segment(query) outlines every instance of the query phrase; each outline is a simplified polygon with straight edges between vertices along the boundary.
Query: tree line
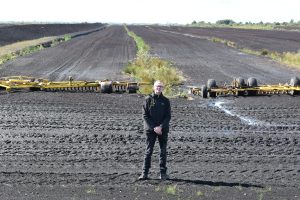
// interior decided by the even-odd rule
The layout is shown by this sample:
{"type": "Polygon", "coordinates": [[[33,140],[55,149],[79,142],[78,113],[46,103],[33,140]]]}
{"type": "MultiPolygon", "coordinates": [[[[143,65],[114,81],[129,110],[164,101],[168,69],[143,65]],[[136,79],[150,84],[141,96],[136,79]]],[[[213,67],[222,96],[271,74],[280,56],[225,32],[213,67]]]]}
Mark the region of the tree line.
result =
{"type": "MultiPolygon", "coordinates": [[[[264,23],[263,21],[257,22],[259,23],[255,23],[248,21],[250,22],[235,22],[234,20],[230,19],[222,19],[224,20],[219,20],[214,24],[220,25],[274,25],[278,26],[283,25],[281,26],[296,25],[300,25],[300,21],[296,21],[292,19],[288,22],[271,22],[273,23],[268,22],[264,23]]],[[[201,21],[198,22],[194,20],[192,23],[192,25],[210,25],[214,23],[209,22],[201,21]]]]}

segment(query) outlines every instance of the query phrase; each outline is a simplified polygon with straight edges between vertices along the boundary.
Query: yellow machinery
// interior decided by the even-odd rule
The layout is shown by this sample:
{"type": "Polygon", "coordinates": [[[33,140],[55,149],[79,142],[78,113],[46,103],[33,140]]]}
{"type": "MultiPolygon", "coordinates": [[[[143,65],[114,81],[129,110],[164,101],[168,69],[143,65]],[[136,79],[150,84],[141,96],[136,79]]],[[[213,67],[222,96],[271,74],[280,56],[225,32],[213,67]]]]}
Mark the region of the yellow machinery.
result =
{"type": "Polygon", "coordinates": [[[124,82],[106,80],[102,81],[74,81],[71,76],[68,81],[52,82],[46,79],[37,79],[33,77],[23,76],[10,76],[1,78],[0,79],[0,89],[4,89],[9,92],[11,91],[28,89],[26,90],[40,91],[38,90],[45,91],[92,91],[104,93],[111,93],[116,92],[114,93],[121,92],[136,93],[140,85],[146,85],[151,83],[124,82]]]}
{"type": "Polygon", "coordinates": [[[201,96],[204,98],[214,98],[218,96],[226,96],[230,95],[237,96],[247,96],[264,95],[281,94],[300,95],[300,78],[294,77],[290,80],[290,84],[266,85],[258,85],[256,78],[249,78],[246,83],[243,78],[238,78],[234,79],[231,85],[217,86],[215,79],[210,79],[207,81],[207,85],[203,85],[200,87],[190,87],[190,93],[201,96]]]}

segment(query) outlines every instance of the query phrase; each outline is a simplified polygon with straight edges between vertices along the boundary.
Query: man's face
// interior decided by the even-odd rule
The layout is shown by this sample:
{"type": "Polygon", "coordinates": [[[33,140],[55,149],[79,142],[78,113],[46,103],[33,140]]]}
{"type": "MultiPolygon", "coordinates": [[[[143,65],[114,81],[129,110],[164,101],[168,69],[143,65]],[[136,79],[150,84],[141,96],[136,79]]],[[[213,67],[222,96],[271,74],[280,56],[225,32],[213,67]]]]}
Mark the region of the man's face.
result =
{"type": "Polygon", "coordinates": [[[163,89],[163,84],[160,82],[156,82],[154,85],[154,93],[158,95],[160,95],[162,93],[163,89]]]}

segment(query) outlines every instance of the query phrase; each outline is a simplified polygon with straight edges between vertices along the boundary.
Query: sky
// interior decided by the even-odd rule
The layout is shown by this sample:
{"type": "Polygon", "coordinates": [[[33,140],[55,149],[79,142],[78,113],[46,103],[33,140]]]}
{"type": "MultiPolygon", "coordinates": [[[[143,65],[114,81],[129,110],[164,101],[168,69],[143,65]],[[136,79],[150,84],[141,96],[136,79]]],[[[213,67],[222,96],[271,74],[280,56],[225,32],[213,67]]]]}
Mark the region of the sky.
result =
{"type": "Polygon", "coordinates": [[[253,22],[257,23],[261,21],[266,22],[289,22],[292,18],[295,22],[300,21],[300,0],[2,0],[0,4],[0,22],[6,22],[10,21],[21,22],[82,22],[123,23],[147,23],[151,24],[155,23],[166,24],[186,24],[195,21],[215,22],[224,19],[231,19],[236,22],[253,22]]]}

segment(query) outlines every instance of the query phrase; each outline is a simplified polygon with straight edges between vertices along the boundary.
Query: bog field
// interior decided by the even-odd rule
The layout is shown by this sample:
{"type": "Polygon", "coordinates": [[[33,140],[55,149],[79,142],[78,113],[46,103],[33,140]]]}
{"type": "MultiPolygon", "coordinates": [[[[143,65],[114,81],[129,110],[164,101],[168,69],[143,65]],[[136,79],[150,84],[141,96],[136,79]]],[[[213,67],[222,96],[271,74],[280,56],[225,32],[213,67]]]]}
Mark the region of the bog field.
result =
{"type": "MultiPolygon", "coordinates": [[[[172,111],[168,151],[168,166],[171,179],[167,181],[159,181],[158,144],[153,156],[150,180],[144,181],[136,181],[141,172],[145,146],[145,136],[143,132],[142,109],[144,94],[104,94],[93,92],[31,92],[25,91],[9,93],[1,90],[0,97],[0,199],[249,199],[300,199],[300,96],[282,95],[243,97],[220,97],[213,99],[203,99],[197,96],[192,96],[193,100],[182,98],[170,98],[172,111]]],[[[284,65],[262,56],[250,55],[223,44],[213,42],[208,38],[216,37],[235,42],[239,47],[257,50],[266,49],[279,52],[297,52],[300,45],[300,32],[271,30],[251,30],[154,26],[128,26],[129,30],[141,37],[151,47],[150,54],[171,61],[174,67],[182,72],[186,80],[182,88],[191,85],[200,85],[212,78],[219,84],[229,83],[234,77],[254,77],[262,84],[286,83],[294,76],[300,76],[300,69],[284,65]]],[[[122,72],[127,63],[135,58],[137,52],[135,42],[127,33],[124,26],[94,24],[89,26],[79,24],[77,28],[59,25],[50,28],[48,36],[56,36],[100,28],[49,48],[17,58],[0,65],[0,77],[18,75],[32,76],[57,81],[66,80],[70,76],[77,80],[128,80],[132,79],[122,72]]],[[[20,25],[0,26],[0,47],[23,40],[29,40],[46,36],[35,30],[28,33],[20,25]],[[11,32],[23,30],[22,34],[3,41],[8,35],[4,30],[9,28],[11,32]]],[[[31,26],[30,30],[35,28],[40,30],[40,26],[31,26]]],[[[43,30],[48,28],[45,24],[43,30]]]]}

